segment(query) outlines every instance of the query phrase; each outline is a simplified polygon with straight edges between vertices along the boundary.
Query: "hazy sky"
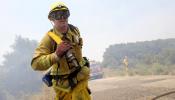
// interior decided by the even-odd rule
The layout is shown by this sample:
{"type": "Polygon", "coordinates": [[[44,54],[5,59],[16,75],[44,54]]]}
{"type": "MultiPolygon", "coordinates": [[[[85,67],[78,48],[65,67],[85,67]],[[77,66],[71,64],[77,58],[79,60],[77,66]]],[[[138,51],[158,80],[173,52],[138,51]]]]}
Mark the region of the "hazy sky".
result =
{"type": "MultiPolygon", "coordinates": [[[[72,24],[78,27],[84,40],[84,44],[83,51],[84,55],[90,58],[98,61],[102,60],[103,53],[107,47],[112,44],[121,43],[150,40],[169,38],[175,38],[175,0],[61,0],[66,3],[70,10],[71,14],[69,21],[72,24]]],[[[57,0],[2,0],[0,6],[0,10],[1,14],[0,19],[0,38],[1,42],[0,47],[0,64],[3,60],[2,55],[10,51],[10,47],[14,42],[15,36],[18,35],[39,41],[40,41],[46,32],[52,27],[47,17],[49,10],[50,4],[57,0]]]]}

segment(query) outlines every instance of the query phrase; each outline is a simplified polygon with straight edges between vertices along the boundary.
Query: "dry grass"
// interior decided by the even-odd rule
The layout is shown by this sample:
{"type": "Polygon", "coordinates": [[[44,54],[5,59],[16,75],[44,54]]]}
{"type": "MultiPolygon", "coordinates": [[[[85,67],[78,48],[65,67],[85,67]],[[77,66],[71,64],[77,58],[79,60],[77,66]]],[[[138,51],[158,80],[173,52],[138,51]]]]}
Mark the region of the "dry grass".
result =
{"type": "MultiPolygon", "coordinates": [[[[150,100],[155,97],[164,93],[170,92],[171,91],[175,91],[175,76],[134,76],[132,77],[116,77],[104,79],[90,81],[90,86],[92,90],[92,96],[93,100],[150,100]]],[[[172,94],[160,98],[155,100],[175,100],[175,93],[172,93],[172,94]]]]}

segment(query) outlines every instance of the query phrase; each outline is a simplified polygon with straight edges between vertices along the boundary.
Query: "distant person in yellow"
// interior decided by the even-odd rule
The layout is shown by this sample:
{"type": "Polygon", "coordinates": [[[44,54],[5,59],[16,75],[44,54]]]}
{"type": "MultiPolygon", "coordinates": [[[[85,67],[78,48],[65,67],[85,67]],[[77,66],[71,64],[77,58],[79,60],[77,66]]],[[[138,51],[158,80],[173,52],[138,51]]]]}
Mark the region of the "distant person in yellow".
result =
{"type": "Polygon", "coordinates": [[[53,25],[53,29],[49,30],[42,39],[39,44],[35,51],[31,64],[34,70],[43,71],[50,69],[51,69],[50,74],[52,76],[51,85],[54,89],[56,94],[55,100],[91,100],[90,93],[90,91],[88,87],[88,82],[90,70],[86,63],[87,61],[82,56],[82,50],[83,42],[79,32],[78,28],[70,24],[68,24],[68,18],[70,15],[69,9],[68,8],[64,3],[60,2],[55,2],[51,7],[50,11],[48,15],[48,19],[50,20],[53,25]]]}
{"type": "Polygon", "coordinates": [[[124,59],[123,58],[123,63],[125,66],[125,73],[128,77],[129,74],[128,71],[128,57],[126,55],[124,59]]]}

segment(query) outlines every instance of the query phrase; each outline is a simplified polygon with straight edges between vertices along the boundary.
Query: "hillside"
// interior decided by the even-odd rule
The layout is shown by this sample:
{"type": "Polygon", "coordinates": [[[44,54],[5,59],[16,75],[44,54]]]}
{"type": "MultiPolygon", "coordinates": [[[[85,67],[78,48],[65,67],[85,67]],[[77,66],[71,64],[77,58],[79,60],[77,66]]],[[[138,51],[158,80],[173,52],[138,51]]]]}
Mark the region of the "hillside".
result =
{"type": "Polygon", "coordinates": [[[102,64],[105,66],[117,66],[121,65],[121,63],[124,57],[127,56],[130,61],[130,65],[134,66],[135,64],[136,66],[137,62],[145,64],[151,64],[156,62],[167,65],[165,64],[174,64],[175,62],[175,39],[158,39],[160,40],[147,41],[131,43],[121,44],[115,44],[108,47],[104,53],[103,58],[104,58],[102,64]]]}
{"type": "Polygon", "coordinates": [[[162,74],[174,74],[175,64],[175,39],[158,39],[160,40],[147,41],[131,43],[121,44],[115,44],[108,47],[104,53],[103,57],[102,66],[107,68],[120,69],[122,68],[123,64],[123,60],[125,56],[127,56],[129,63],[129,67],[134,73],[142,75],[148,75],[153,74],[157,75],[162,74]]]}

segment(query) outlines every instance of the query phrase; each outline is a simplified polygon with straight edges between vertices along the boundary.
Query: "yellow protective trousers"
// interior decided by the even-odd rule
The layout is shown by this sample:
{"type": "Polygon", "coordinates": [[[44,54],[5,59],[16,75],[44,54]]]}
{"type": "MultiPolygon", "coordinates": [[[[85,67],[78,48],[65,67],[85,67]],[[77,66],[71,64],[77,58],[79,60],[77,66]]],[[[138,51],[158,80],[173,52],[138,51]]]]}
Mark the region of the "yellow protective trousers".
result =
{"type": "Polygon", "coordinates": [[[91,100],[90,93],[89,95],[88,88],[88,81],[86,80],[79,82],[75,88],[71,91],[69,92],[65,92],[60,90],[55,87],[54,88],[54,89],[56,93],[56,95],[55,100],[91,100]]]}

